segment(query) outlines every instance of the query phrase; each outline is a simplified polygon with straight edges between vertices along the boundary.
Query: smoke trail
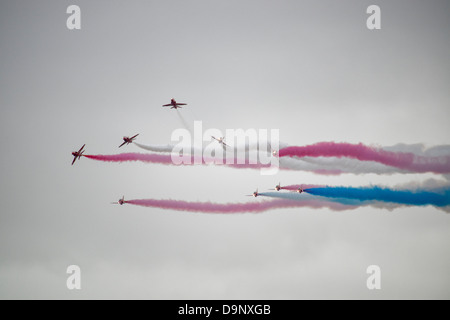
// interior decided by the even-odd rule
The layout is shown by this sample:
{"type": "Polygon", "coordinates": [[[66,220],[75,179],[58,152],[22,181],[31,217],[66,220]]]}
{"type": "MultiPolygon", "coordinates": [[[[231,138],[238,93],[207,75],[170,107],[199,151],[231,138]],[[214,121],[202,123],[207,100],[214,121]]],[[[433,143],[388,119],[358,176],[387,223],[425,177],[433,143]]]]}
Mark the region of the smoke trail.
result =
{"type": "MultiPolygon", "coordinates": [[[[323,175],[337,175],[347,173],[359,174],[370,173],[383,174],[406,173],[412,173],[408,170],[403,170],[371,161],[359,161],[355,159],[341,158],[325,158],[321,157],[317,158],[308,157],[302,158],[293,158],[285,157],[280,159],[279,168],[283,170],[296,170],[307,171],[323,175]]],[[[114,162],[139,161],[150,163],[156,163],[169,165],[174,164],[171,157],[176,155],[167,154],[163,155],[157,154],[144,154],[135,153],[131,154],[86,156],[95,160],[114,162]]],[[[202,160],[197,160],[201,157],[194,158],[194,155],[183,155],[184,159],[190,159],[190,163],[186,161],[185,165],[189,165],[193,163],[212,164],[221,165],[225,163],[236,163],[227,165],[232,168],[244,169],[242,168],[254,169],[269,168],[269,164],[265,165],[260,163],[250,164],[249,159],[241,159],[239,162],[245,162],[242,164],[237,164],[239,159],[228,156],[221,158],[210,158],[206,157],[202,160]]],[[[163,152],[170,153],[172,145],[163,145],[159,146],[155,145],[147,146],[134,142],[137,146],[149,151],[163,152]]],[[[450,174],[442,175],[449,180],[450,174]]]]}
{"type": "Polygon", "coordinates": [[[239,164],[237,159],[231,159],[228,164],[222,159],[195,157],[191,155],[182,157],[185,162],[177,163],[173,161],[172,155],[151,154],[133,153],[121,153],[123,154],[107,155],[82,155],[85,157],[93,160],[107,162],[132,162],[137,161],[147,163],[170,165],[217,165],[221,165],[239,169],[258,169],[270,167],[270,164],[266,165],[260,164],[252,164],[247,161],[242,161],[245,163],[239,164]]]}
{"type": "MultiPolygon", "coordinates": [[[[381,174],[388,173],[395,173],[400,170],[394,168],[385,166],[381,164],[375,163],[369,164],[360,162],[354,159],[317,159],[308,157],[300,159],[292,158],[280,158],[280,169],[284,169],[302,171],[308,171],[322,175],[337,175],[345,173],[353,173],[358,174],[372,172],[381,174]],[[377,169],[377,167],[382,167],[382,169],[377,169]]],[[[144,145],[136,142],[132,142],[138,147],[144,150],[159,153],[171,153],[175,145],[168,144],[166,145],[144,145]]],[[[243,150],[249,153],[255,146],[247,143],[241,148],[235,148],[235,155],[238,151],[243,150]]],[[[195,150],[190,150],[190,154],[194,154],[195,150]]],[[[247,166],[249,167],[257,169],[258,167],[247,166]]]]}
{"type": "MultiPolygon", "coordinates": [[[[364,205],[368,205],[370,203],[362,203],[361,201],[357,201],[353,199],[346,199],[330,198],[308,194],[303,193],[301,194],[293,192],[262,192],[257,195],[264,197],[268,197],[272,198],[283,199],[287,201],[301,201],[299,202],[307,201],[311,201],[313,200],[319,203],[333,203],[346,206],[346,209],[354,209],[360,207],[364,205]]],[[[330,208],[333,209],[333,207],[330,208]]]]}
{"type": "Polygon", "coordinates": [[[135,142],[133,142],[135,145],[142,149],[149,151],[161,153],[171,153],[174,147],[174,146],[169,144],[165,145],[143,145],[139,143],[135,142]]]}
{"type": "MultiPolygon", "coordinates": [[[[300,158],[293,156],[286,155],[286,151],[292,150],[291,148],[308,148],[312,149],[316,148],[320,152],[324,148],[326,143],[320,143],[315,145],[304,147],[289,147],[284,143],[280,143],[280,169],[307,171],[322,175],[338,175],[346,173],[361,174],[371,173],[378,174],[412,173],[417,172],[425,172],[429,171],[440,174],[443,168],[450,171],[449,157],[450,153],[450,146],[437,146],[432,148],[426,149],[420,144],[410,145],[400,144],[382,149],[378,149],[361,145],[340,144],[328,143],[335,146],[334,150],[330,150],[332,155],[341,145],[351,146],[350,149],[355,150],[362,146],[363,150],[372,150],[367,154],[362,153],[362,159],[354,158],[350,158],[351,154],[342,152],[340,156],[331,156],[329,153],[323,156],[304,156],[300,158]],[[372,160],[365,160],[371,155],[381,150],[381,154],[396,155],[408,155],[413,158],[414,163],[409,166],[401,168],[377,162],[375,158],[372,160]],[[441,164],[433,167],[432,162],[440,161],[441,164]]],[[[257,144],[246,142],[243,144],[226,147],[228,155],[234,150],[234,155],[244,151],[246,156],[251,150],[263,151],[257,144]]],[[[144,150],[161,153],[171,153],[175,145],[171,144],[163,145],[145,145],[135,142],[133,143],[144,150]]],[[[193,154],[198,150],[191,149],[189,154],[193,154]]],[[[267,152],[272,151],[268,147],[267,152]]],[[[206,148],[202,148],[202,153],[206,148]]],[[[443,176],[449,177],[449,174],[443,176]]]]}
{"type": "MultiPolygon", "coordinates": [[[[295,201],[301,201],[313,199],[320,203],[323,202],[329,203],[334,202],[348,207],[345,209],[354,209],[362,207],[371,207],[381,209],[393,210],[397,208],[406,207],[419,206],[421,205],[417,204],[411,204],[399,202],[388,202],[384,200],[370,199],[372,200],[363,200],[356,198],[333,197],[329,197],[320,195],[306,194],[307,190],[304,190],[304,193],[300,194],[295,192],[277,192],[259,193],[259,196],[275,198],[288,200],[295,201]]],[[[437,209],[443,210],[445,212],[450,213],[450,205],[448,204],[442,206],[434,205],[436,204],[427,203],[420,206],[429,205],[433,205],[437,209]]],[[[330,209],[334,210],[332,206],[330,206],[330,209]]],[[[316,190],[314,189],[308,189],[311,190],[316,190]]]]}
{"type": "Polygon", "coordinates": [[[149,154],[131,153],[121,153],[123,154],[107,155],[82,155],[85,157],[94,160],[106,162],[125,162],[136,161],[152,163],[169,165],[173,164],[172,160],[170,155],[149,154]]]}
{"type": "Polygon", "coordinates": [[[326,142],[322,142],[313,145],[298,147],[289,147],[279,150],[279,156],[282,157],[334,157],[340,158],[345,157],[356,159],[362,161],[374,161],[389,166],[418,173],[431,172],[440,174],[445,173],[450,173],[450,154],[434,156],[417,155],[410,152],[399,152],[387,151],[380,148],[369,147],[362,144],[357,144],[326,142]]]}
{"type": "Polygon", "coordinates": [[[418,206],[432,205],[438,207],[450,206],[450,187],[431,190],[395,190],[387,188],[375,187],[363,187],[359,188],[347,187],[323,187],[321,188],[316,188],[306,189],[303,191],[311,194],[329,198],[340,199],[348,199],[360,201],[374,201],[387,202],[405,205],[418,206]]]}
{"type": "MultiPolygon", "coordinates": [[[[135,145],[142,149],[153,152],[162,153],[172,153],[176,145],[172,144],[162,145],[145,145],[134,142],[133,142],[135,145]]],[[[197,153],[199,153],[203,154],[203,149],[191,147],[190,149],[186,147],[186,153],[190,155],[193,155],[198,151],[197,153]]]]}
{"type": "Polygon", "coordinates": [[[296,185],[293,185],[281,186],[281,189],[284,190],[296,191],[300,188],[305,189],[314,188],[325,187],[322,185],[304,184],[300,184],[296,185]]]}
{"type": "MultiPolygon", "coordinates": [[[[123,154],[107,155],[82,155],[88,158],[94,160],[106,162],[128,162],[137,161],[147,163],[170,165],[191,165],[195,164],[212,165],[210,164],[219,165],[223,165],[231,168],[242,169],[254,169],[269,168],[271,164],[250,164],[248,160],[242,159],[241,158],[242,164],[238,164],[238,159],[234,158],[230,158],[228,162],[230,164],[225,164],[227,160],[222,158],[218,159],[210,158],[199,158],[192,155],[187,155],[183,156],[184,162],[179,164],[173,162],[171,154],[156,154],[150,153],[146,154],[138,153],[121,153],[123,154]]],[[[320,174],[334,174],[345,173],[345,171],[320,169],[319,166],[308,167],[300,164],[300,168],[293,165],[286,165],[285,160],[290,160],[294,162],[298,162],[302,160],[288,159],[280,159],[283,160],[280,164],[280,169],[300,170],[309,171],[320,174]]],[[[352,172],[349,169],[347,172],[352,172]]],[[[165,148],[163,145],[161,149],[165,148]]]]}
{"type": "MultiPolygon", "coordinates": [[[[315,158],[307,157],[300,159],[299,158],[280,158],[280,169],[284,169],[302,171],[307,171],[322,175],[338,175],[346,173],[362,174],[366,173],[389,174],[408,171],[386,166],[375,162],[361,162],[355,159],[320,158],[315,158]]],[[[164,145],[144,145],[136,142],[132,142],[138,147],[144,150],[159,153],[171,153],[175,145],[170,144],[164,145]]],[[[257,145],[247,143],[234,148],[235,154],[242,150],[245,152],[249,152],[255,149],[259,149],[257,145]]],[[[194,154],[195,150],[189,150],[190,154],[194,154]]],[[[248,168],[260,168],[258,167],[248,166],[248,168]]]]}
{"type": "Polygon", "coordinates": [[[190,126],[184,118],[180,112],[178,108],[177,107],[176,111],[179,118],[186,130],[187,129],[192,135],[193,131],[192,128],[190,126]]]}
{"type": "MultiPolygon", "coordinates": [[[[247,153],[251,151],[264,151],[268,153],[268,155],[272,151],[269,144],[266,145],[264,149],[260,147],[259,143],[249,143],[247,140],[244,144],[228,145],[224,150],[228,152],[234,151],[235,156],[240,152],[244,152],[247,153]]],[[[159,145],[144,145],[136,142],[132,142],[137,146],[142,149],[149,151],[161,153],[171,153],[175,147],[175,144],[159,145]]],[[[197,149],[204,152],[206,147],[211,143],[220,143],[216,141],[205,141],[205,146],[201,149],[197,149]]],[[[198,150],[191,147],[191,154],[194,154],[194,150],[198,150]]]]}
{"type": "MultiPolygon", "coordinates": [[[[263,193],[259,193],[259,196],[266,197],[277,198],[278,199],[267,201],[260,201],[256,200],[246,203],[229,203],[221,204],[209,202],[193,202],[177,200],[139,199],[125,201],[125,203],[140,206],[180,211],[206,213],[223,214],[254,213],[260,213],[274,209],[293,208],[312,208],[316,209],[325,208],[335,211],[353,210],[364,206],[368,206],[390,210],[405,206],[412,206],[418,204],[397,203],[372,200],[364,200],[349,198],[338,198],[306,194],[275,192],[267,192],[263,193]]],[[[449,204],[438,208],[448,212],[450,211],[449,204]]]]}
{"type": "Polygon", "coordinates": [[[353,206],[331,201],[319,201],[315,199],[304,199],[300,201],[296,200],[286,200],[280,199],[268,201],[255,201],[247,203],[232,203],[220,204],[208,202],[193,202],[174,200],[139,199],[137,200],[127,200],[126,203],[140,206],[183,211],[207,213],[220,213],[224,214],[249,213],[258,213],[267,211],[272,209],[289,208],[301,207],[318,208],[329,208],[338,211],[357,208],[353,206]]]}
{"type": "Polygon", "coordinates": [[[422,144],[410,144],[412,145],[404,144],[398,144],[391,146],[381,148],[387,151],[397,152],[412,153],[421,156],[446,156],[450,155],[450,145],[443,145],[435,146],[427,148],[422,144]]]}
{"type": "Polygon", "coordinates": [[[328,158],[321,157],[315,158],[312,157],[296,158],[285,157],[280,159],[280,167],[286,169],[306,171],[324,175],[336,175],[348,173],[357,174],[365,174],[369,173],[380,174],[408,173],[409,171],[387,166],[373,161],[360,161],[356,159],[344,158],[334,158],[336,157],[328,158]]]}

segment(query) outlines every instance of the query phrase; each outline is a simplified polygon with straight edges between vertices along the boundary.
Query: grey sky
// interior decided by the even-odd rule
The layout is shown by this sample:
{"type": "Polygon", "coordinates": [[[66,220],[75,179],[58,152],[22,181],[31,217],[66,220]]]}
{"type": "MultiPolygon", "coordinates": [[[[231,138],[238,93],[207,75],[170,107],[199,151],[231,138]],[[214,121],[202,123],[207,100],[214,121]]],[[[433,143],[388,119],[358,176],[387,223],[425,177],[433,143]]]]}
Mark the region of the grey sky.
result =
{"type": "MultiPolygon", "coordinates": [[[[258,187],[262,190],[281,184],[310,183],[338,185],[396,184],[442,177],[429,175],[353,176],[326,177],[300,172],[283,172],[270,178],[257,172],[208,167],[168,167],[138,163],[120,164],[99,163],[84,158],[71,168],[71,152],[86,143],[87,154],[116,153],[122,136],[140,133],[139,143],[169,144],[172,131],[182,126],[175,112],[159,107],[173,97],[189,104],[182,112],[187,121],[202,120],[204,128],[279,128],[281,140],[297,146],[322,141],[359,142],[389,146],[399,143],[449,144],[450,69],[449,2],[439,1],[186,1],[0,1],[0,125],[2,156],[0,163],[0,298],[217,298],[221,299],[378,298],[450,298],[449,215],[430,207],[397,209],[393,211],[366,208],[345,212],[303,209],[274,210],[263,214],[218,215],[178,212],[108,204],[122,197],[228,202],[261,200],[242,197],[258,187]],[[82,291],[67,291],[65,269],[74,263],[82,269],[82,291]],[[382,9],[382,30],[370,31],[366,28],[366,7],[377,3],[382,9]],[[81,6],[82,30],[70,32],[66,27],[66,9],[71,3],[81,6]],[[366,268],[375,263],[382,269],[382,291],[368,291],[366,268]]],[[[123,150],[142,152],[132,144],[123,150]]]]}

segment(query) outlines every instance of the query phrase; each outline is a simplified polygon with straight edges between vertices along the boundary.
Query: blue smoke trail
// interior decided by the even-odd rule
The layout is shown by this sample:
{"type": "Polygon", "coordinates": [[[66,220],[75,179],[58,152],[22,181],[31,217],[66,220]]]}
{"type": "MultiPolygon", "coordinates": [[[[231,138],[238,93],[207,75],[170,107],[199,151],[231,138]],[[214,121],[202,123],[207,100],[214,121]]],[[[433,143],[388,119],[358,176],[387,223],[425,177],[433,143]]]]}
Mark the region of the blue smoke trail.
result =
{"type": "Polygon", "coordinates": [[[320,200],[318,201],[332,202],[339,203],[345,205],[358,207],[364,205],[370,205],[369,201],[368,203],[363,203],[359,200],[355,199],[333,198],[328,197],[309,194],[304,193],[300,194],[296,192],[262,192],[258,195],[262,196],[274,198],[278,198],[290,200],[301,201],[320,200]]]}
{"type": "Polygon", "coordinates": [[[417,206],[432,205],[438,207],[450,206],[450,187],[437,189],[431,191],[419,190],[415,191],[405,190],[394,190],[386,188],[376,187],[363,187],[359,188],[345,187],[325,187],[323,188],[315,188],[305,189],[304,192],[314,195],[330,198],[352,199],[362,201],[378,201],[417,206]]]}

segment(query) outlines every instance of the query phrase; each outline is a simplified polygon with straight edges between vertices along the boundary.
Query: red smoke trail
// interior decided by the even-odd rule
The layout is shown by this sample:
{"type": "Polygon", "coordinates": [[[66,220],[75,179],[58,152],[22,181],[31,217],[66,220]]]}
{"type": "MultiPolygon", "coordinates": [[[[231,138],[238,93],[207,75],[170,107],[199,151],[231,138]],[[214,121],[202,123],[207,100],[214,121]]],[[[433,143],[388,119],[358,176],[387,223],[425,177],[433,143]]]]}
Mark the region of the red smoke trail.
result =
{"type": "Polygon", "coordinates": [[[369,147],[362,144],[357,144],[326,142],[322,142],[313,145],[305,146],[295,146],[284,148],[278,151],[279,157],[293,156],[300,157],[345,157],[357,159],[361,161],[375,161],[390,166],[414,172],[450,173],[450,155],[440,156],[419,156],[412,153],[386,151],[380,148],[369,147]]]}
{"type": "Polygon", "coordinates": [[[139,200],[128,200],[124,203],[141,206],[182,211],[209,213],[233,214],[238,213],[260,213],[271,209],[290,208],[300,207],[319,208],[327,208],[338,211],[351,209],[355,209],[356,206],[342,204],[337,202],[312,200],[306,200],[302,201],[279,199],[267,201],[261,201],[255,200],[254,202],[246,203],[234,203],[220,204],[208,202],[193,202],[174,200],[137,199],[139,200]]]}
{"type": "MultiPolygon", "coordinates": [[[[179,165],[174,163],[173,163],[171,155],[163,154],[153,154],[131,153],[121,153],[123,154],[109,155],[82,155],[85,157],[94,160],[108,162],[123,162],[138,161],[142,162],[170,165],[179,165]]],[[[212,163],[216,165],[223,165],[241,169],[251,168],[252,169],[259,169],[265,167],[270,167],[270,165],[254,164],[245,163],[243,164],[237,164],[237,160],[234,159],[235,164],[223,164],[218,161],[214,162],[214,159],[201,159],[201,165],[207,165],[212,163]]],[[[190,163],[181,163],[180,165],[195,165],[197,161],[198,162],[194,156],[187,156],[188,158],[190,157],[190,163]]]]}
{"type": "Polygon", "coordinates": [[[151,154],[129,153],[121,153],[123,154],[109,155],[83,155],[87,158],[94,160],[108,162],[120,162],[137,161],[153,163],[166,164],[172,164],[172,160],[170,155],[151,154]]]}

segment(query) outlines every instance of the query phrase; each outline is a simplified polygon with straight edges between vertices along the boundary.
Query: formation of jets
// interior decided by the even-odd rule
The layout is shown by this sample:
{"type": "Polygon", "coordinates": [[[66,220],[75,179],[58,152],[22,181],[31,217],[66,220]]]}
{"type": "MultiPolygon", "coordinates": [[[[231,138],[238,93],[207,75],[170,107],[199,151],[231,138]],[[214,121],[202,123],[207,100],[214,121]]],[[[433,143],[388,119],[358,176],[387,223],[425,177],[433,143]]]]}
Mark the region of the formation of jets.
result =
{"type": "MultiPolygon", "coordinates": [[[[165,107],[172,107],[169,109],[174,109],[183,108],[181,107],[188,104],[185,103],[180,103],[176,102],[176,100],[172,98],[169,104],[166,104],[162,106],[165,107]]],[[[73,161],[72,162],[72,166],[76,161],[76,160],[80,159],[83,154],[85,145],[84,145],[77,151],[71,152],[74,157],[73,161]]],[[[123,138],[123,142],[119,147],[119,148],[125,145],[127,145],[133,142],[133,140],[140,134],[137,134],[132,137],[128,137],[124,136],[123,138]]],[[[223,138],[219,139],[221,140],[217,140],[224,145],[227,145],[223,142],[223,138]]]]}
{"type": "Polygon", "coordinates": [[[169,109],[174,109],[183,108],[180,106],[188,105],[185,103],[177,103],[175,99],[172,98],[170,103],[168,104],[162,105],[162,107],[172,107],[169,109]]]}
{"type": "MultiPolygon", "coordinates": [[[[73,158],[72,165],[79,159],[83,156],[85,144],[77,151],[73,151],[72,154],[73,158]]],[[[169,109],[174,109],[183,108],[181,107],[188,104],[185,103],[177,103],[175,99],[171,99],[170,103],[168,104],[163,105],[163,107],[172,107],[169,109]]],[[[127,145],[133,142],[133,140],[140,134],[137,134],[131,137],[124,136],[123,138],[123,142],[119,147],[119,148],[125,145],[127,145]]],[[[116,202],[111,203],[113,204],[117,204],[122,205],[126,202],[123,195],[123,197],[116,202]]],[[[222,142],[224,145],[223,141],[222,142]]]]}
{"type": "Polygon", "coordinates": [[[124,141],[119,147],[119,148],[126,144],[128,145],[129,144],[133,142],[133,140],[140,134],[138,134],[134,135],[134,136],[130,138],[131,137],[123,137],[123,141],[124,141]]]}
{"type": "MultiPolygon", "coordinates": [[[[176,102],[176,100],[172,98],[169,104],[162,105],[162,107],[170,107],[170,109],[177,109],[188,104],[184,103],[180,103],[176,102]]],[[[85,144],[77,151],[72,152],[73,160],[72,165],[83,156],[85,144]]],[[[140,134],[137,134],[131,137],[123,136],[123,143],[119,147],[119,148],[125,145],[132,143],[133,141],[140,134]]],[[[221,137],[217,138],[213,136],[210,136],[215,140],[219,142],[224,148],[228,145],[224,142],[225,138],[221,137]]],[[[122,205],[126,203],[124,196],[116,202],[112,202],[112,204],[117,204],[122,205]]],[[[258,197],[259,195],[258,189],[251,194],[246,196],[258,197]]],[[[280,191],[282,188],[280,183],[274,187],[276,188],[272,190],[280,191]]],[[[302,193],[305,191],[300,187],[294,192],[302,193]]],[[[272,153],[273,156],[277,156],[278,152],[275,150],[273,150],[272,153]]]]}

